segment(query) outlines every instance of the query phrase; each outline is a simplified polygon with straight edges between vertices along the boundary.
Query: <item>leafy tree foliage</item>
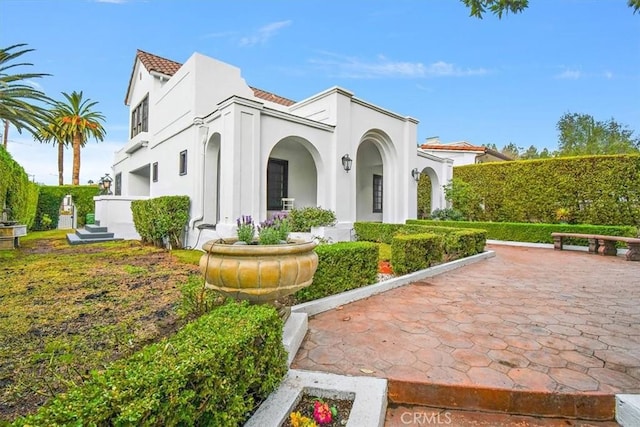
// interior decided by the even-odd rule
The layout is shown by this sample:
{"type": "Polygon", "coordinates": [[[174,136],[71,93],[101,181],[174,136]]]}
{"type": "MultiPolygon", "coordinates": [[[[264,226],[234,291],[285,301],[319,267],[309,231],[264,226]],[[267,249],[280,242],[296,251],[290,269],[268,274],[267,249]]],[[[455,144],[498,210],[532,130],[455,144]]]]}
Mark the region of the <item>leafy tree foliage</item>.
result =
{"type": "MultiPolygon", "coordinates": [[[[461,0],[470,10],[470,16],[482,19],[483,15],[488,10],[499,18],[505,13],[511,12],[511,13],[516,14],[521,12],[529,6],[529,0],[461,0]]],[[[627,5],[632,8],[634,14],[640,10],[640,0],[628,0],[627,5]]]]}
{"type": "Polygon", "coordinates": [[[607,121],[597,121],[589,114],[566,113],[559,120],[556,127],[559,133],[559,139],[558,156],[565,156],[607,154],[626,154],[640,152],[640,139],[633,136],[634,131],[629,129],[624,125],[620,124],[612,118],[607,121]]]}
{"type": "MultiPolygon", "coordinates": [[[[10,123],[21,133],[23,128],[35,136],[38,130],[47,119],[47,109],[43,106],[52,102],[42,91],[33,87],[30,80],[41,78],[49,75],[42,73],[17,73],[15,68],[32,66],[33,64],[25,62],[16,62],[21,56],[30,52],[35,49],[25,49],[26,44],[17,44],[4,48],[0,48],[0,118],[5,124],[10,123]]],[[[4,137],[6,146],[6,131],[4,137]]]]}

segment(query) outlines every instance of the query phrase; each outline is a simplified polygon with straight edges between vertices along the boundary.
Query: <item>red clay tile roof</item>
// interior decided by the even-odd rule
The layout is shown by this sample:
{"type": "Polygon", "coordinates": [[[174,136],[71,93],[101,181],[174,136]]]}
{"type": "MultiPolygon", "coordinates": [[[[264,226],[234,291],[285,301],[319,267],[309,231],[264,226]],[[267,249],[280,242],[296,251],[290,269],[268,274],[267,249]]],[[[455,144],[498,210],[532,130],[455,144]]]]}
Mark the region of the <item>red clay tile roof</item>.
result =
{"type": "MultiPolygon", "coordinates": [[[[149,72],[154,71],[169,76],[173,76],[183,64],[137,49],[136,58],[140,60],[145,67],[149,72]]],[[[250,87],[253,91],[255,97],[261,99],[287,106],[295,104],[295,101],[280,96],[267,91],[252,87],[250,87]]],[[[127,95],[128,98],[130,88],[128,88],[127,95]]]]}
{"type": "Polygon", "coordinates": [[[507,161],[514,160],[509,156],[502,153],[486,147],[482,146],[461,145],[445,144],[422,144],[419,148],[425,149],[440,150],[463,151],[482,152],[507,161]]]}
{"type": "Polygon", "coordinates": [[[478,151],[485,152],[486,147],[478,146],[470,146],[466,145],[464,146],[458,145],[436,144],[422,144],[419,148],[426,149],[442,150],[463,151],[478,151]]]}
{"type": "Polygon", "coordinates": [[[174,75],[182,65],[180,63],[155,55],[149,53],[138,49],[136,56],[142,63],[149,72],[153,71],[170,76],[174,75]]]}
{"type": "Polygon", "coordinates": [[[265,91],[254,87],[250,87],[253,91],[255,96],[258,98],[276,103],[283,105],[288,106],[295,104],[295,101],[279,96],[270,92],[265,91]]]}

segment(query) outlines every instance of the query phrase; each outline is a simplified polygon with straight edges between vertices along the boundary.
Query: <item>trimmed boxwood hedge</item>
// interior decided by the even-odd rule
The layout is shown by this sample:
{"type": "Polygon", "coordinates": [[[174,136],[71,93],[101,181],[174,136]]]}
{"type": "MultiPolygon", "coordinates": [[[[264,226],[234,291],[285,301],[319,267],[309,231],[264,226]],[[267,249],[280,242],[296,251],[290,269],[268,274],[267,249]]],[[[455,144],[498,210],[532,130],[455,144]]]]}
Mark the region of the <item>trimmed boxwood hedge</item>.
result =
{"type": "MultiPolygon", "coordinates": [[[[480,228],[487,230],[487,238],[496,240],[538,243],[553,243],[551,232],[562,232],[586,234],[594,234],[633,237],[638,236],[638,231],[635,227],[627,226],[585,225],[555,224],[525,223],[487,222],[453,221],[421,220],[407,220],[407,224],[433,226],[440,226],[466,228],[471,228],[475,229],[480,228]]],[[[587,245],[586,241],[579,240],[567,241],[570,244],[580,244],[587,245]]]]}
{"type": "Polygon", "coordinates": [[[341,242],[336,244],[318,245],[315,250],[319,257],[318,268],[314,276],[312,285],[299,291],[294,295],[297,301],[304,302],[325,297],[375,283],[377,279],[378,257],[378,245],[368,242],[341,242]]]}
{"type": "Polygon", "coordinates": [[[424,233],[422,234],[416,234],[398,235],[392,238],[392,264],[394,272],[400,275],[406,274],[424,269],[442,261],[444,257],[444,236],[436,234],[424,233]]]}
{"type": "Polygon", "coordinates": [[[231,302],[187,325],[174,336],[144,348],[130,357],[114,363],[102,372],[92,372],[90,378],[82,385],[73,387],[66,393],[58,396],[44,406],[35,414],[15,420],[14,426],[84,425],[91,426],[116,425],[165,426],[188,425],[234,426],[242,425],[258,403],[275,390],[286,373],[286,352],[282,343],[282,322],[274,308],[231,302]]]}
{"type": "Polygon", "coordinates": [[[405,224],[391,224],[367,222],[358,222],[353,225],[359,240],[391,244],[391,263],[395,273],[402,274],[421,269],[443,261],[449,261],[477,254],[483,251],[486,243],[487,234],[485,230],[479,229],[466,229],[433,225],[425,225],[418,221],[405,224]],[[422,237],[415,239],[397,239],[400,237],[418,235],[422,237]],[[432,235],[440,236],[434,248],[432,235]],[[432,250],[433,254],[423,252],[426,248],[432,250]],[[414,255],[417,259],[411,259],[414,255]]]}
{"type": "Polygon", "coordinates": [[[558,209],[567,209],[570,220],[580,224],[608,224],[640,226],[640,155],[610,155],[556,158],[525,161],[488,163],[455,167],[453,176],[470,186],[470,192],[475,196],[464,202],[474,206],[458,206],[454,200],[454,207],[464,211],[478,212],[478,219],[484,221],[553,223],[558,221],[557,214],[558,209]]]}
{"type": "Polygon", "coordinates": [[[183,231],[189,220],[189,208],[190,200],[188,196],[165,196],[146,200],[139,200],[131,202],[131,207],[134,225],[135,229],[141,237],[142,243],[151,243],[158,247],[165,247],[168,242],[173,248],[180,248],[184,245],[182,241],[183,235],[183,231]]]}

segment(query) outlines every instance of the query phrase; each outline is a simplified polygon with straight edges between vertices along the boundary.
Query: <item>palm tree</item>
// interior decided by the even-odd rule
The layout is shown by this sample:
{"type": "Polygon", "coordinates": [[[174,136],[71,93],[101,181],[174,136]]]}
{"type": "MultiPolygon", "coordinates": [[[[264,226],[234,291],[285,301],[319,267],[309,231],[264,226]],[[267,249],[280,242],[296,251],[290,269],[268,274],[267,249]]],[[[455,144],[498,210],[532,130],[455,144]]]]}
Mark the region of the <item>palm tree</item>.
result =
{"type": "Polygon", "coordinates": [[[45,143],[51,142],[55,145],[57,145],[58,151],[58,185],[64,185],[63,171],[64,169],[64,149],[69,146],[70,142],[68,138],[65,140],[63,136],[57,133],[57,125],[52,121],[45,127],[38,128],[38,134],[34,137],[39,141],[45,143]]]}
{"type": "Polygon", "coordinates": [[[29,81],[36,78],[40,78],[50,74],[40,73],[26,73],[10,74],[15,67],[30,66],[34,64],[23,62],[14,63],[15,59],[35,49],[22,49],[27,44],[16,44],[0,50],[0,118],[4,123],[5,128],[3,144],[6,150],[7,142],[8,124],[12,124],[21,134],[23,128],[36,137],[38,130],[47,120],[47,109],[37,103],[51,104],[53,102],[42,91],[35,89],[29,81]]]}
{"type": "Polygon", "coordinates": [[[99,141],[103,141],[106,134],[101,122],[104,122],[104,117],[101,113],[91,110],[98,102],[87,99],[83,100],[83,92],[77,92],[73,91],[70,95],[64,92],[62,94],[66,98],[66,102],[57,102],[52,111],[55,134],[59,137],[57,141],[70,141],[73,148],[73,160],[72,185],[79,185],[80,161],[80,155],[81,147],[85,146],[87,140],[92,137],[99,141]]]}

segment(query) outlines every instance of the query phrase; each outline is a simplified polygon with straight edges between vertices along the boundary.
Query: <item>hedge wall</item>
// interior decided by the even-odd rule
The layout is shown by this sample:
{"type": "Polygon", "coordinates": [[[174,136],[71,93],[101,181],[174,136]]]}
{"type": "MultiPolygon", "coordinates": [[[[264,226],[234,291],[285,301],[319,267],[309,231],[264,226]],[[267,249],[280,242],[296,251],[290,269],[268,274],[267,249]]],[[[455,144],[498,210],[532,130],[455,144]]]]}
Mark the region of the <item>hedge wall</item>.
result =
{"type": "Polygon", "coordinates": [[[132,201],[131,206],[135,229],[140,235],[143,243],[151,243],[158,247],[165,247],[167,242],[171,247],[180,248],[183,246],[183,231],[188,222],[189,216],[189,208],[190,200],[188,196],[165,196],[146,200],[132,201]]]}
{"type": "Polygon", "coordinates": [[[416,221],[406,224],[390,224],[367,222],[358,222],[353,225],[359,240],[391,244],[391,263],[395,273],[404,274],[426,268],[437,263],[446,262],[476,254],[482,252],[486,243],[487,231],[480,229],[466,229],[422,224],[424,221],[416,221]]]}
{"type": "Polygon", "coordinates": [[[95,213],[95,204],[93,197],[99,195],[99,190],[97,186],[93,185],[74,186],[70,185],[62,186],[40,186],[39,191],[39,196],[34,225],[34,230],[45,230],[57,228],[58,222],[60,204],[66,195],[71,195],[76,208],[77,217],[77,227],[79,228],[85,225],[86,213],[95,213]]]}
{"type": "MultiPolygon", "coordinates": [[[[510,162],[498,162],[454,167],[454,178],[460,179],[471,186],[476,198],[469,203],[485,205],[478,219],[486,221],[513,222],[534,222],[551,223],[558,222],[556,212],[561,208],[568,209],[570,222],[582,224],[607,224],[640,226],[640,155],[618,155],[557,158],[510,162]]],[[[474,212],[474,206],[466,208],[474,212]]]]}
{"type": "Polygon", "coordinates": [[[308,287],[299,291],[294,295],[297,301],[304,302],[325,297],[377,282],[378,254],[378,245],[368,242],[341,242],[336,244],[318,245],[315,250],[319,257],[318,268],[314,276],[313,283],[308,287]]]}
{"type": "Polygon", "coordinates": [[[90,426],[123,425],[162,426],[191,425],[214,426],[241,426],[258,403],[275,390],[286,373],[286,352],[282,343],[282,321],[274,309],[264,306],[229,303],[187,325],[174,336],[145,348],[128,358],[114,363],[103,372],[93,372],[84,385],[72,387],[64,394],[58,396],[41,408],[36,414],[16,420],[12,425],[21,426],[85,425],[90,426]]]}
{"type": "Polygon", "coordinates": [[[29,229],[33,227],[38,199],[38,185],[29,181],[28,176],[24,170],[11,156],[3,147],[0,147],[0,216],[5,205],[8,210],[8,220],[14,220],[21,224],[26,224],[29,229]]]}
{"type": "MultiPolygon", "coordinates": [[[[596,234],[620,236],[634,237],[638,235],[638,231],[635,227],[629,226],[580,225],[560,224],[513,223],[499,222],[480,222],[458,221],[416,220],[407,220],[408,224],[435,226],[455,227],[471,229],[475,229],[479,228],[487,230],[487,238],[497,240],[526,242],[539,243],[553,243],[551,232],[565,232],[585,234],[596,234]]],[[[581,244],[580,240],[573,243],[581,244]]]]}

